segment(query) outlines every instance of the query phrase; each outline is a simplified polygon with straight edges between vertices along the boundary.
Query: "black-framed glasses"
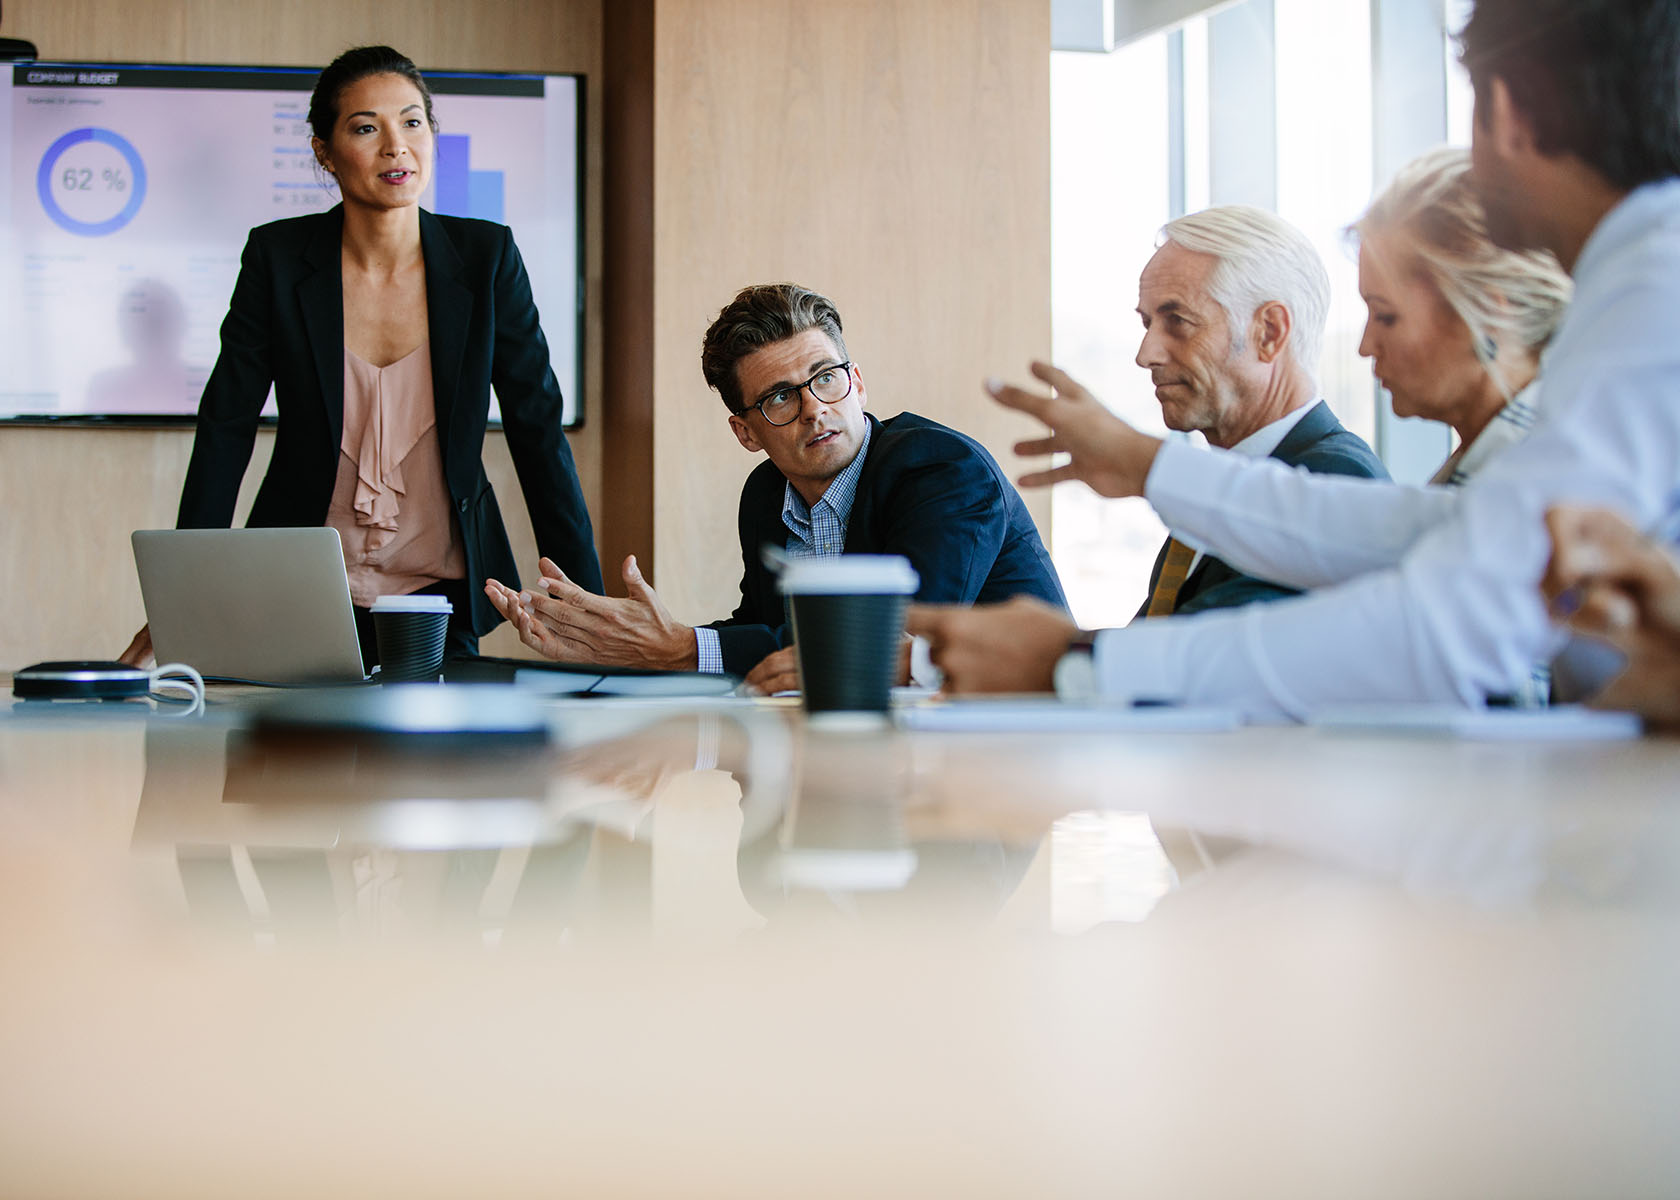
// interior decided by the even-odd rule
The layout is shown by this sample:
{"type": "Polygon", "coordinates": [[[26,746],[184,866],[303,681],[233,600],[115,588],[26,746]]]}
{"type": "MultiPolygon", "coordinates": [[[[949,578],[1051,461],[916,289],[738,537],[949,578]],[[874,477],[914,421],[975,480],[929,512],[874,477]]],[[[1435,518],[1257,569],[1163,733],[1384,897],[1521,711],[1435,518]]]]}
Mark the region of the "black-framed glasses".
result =
{"type": "Polygon", "coordinates": [[[813,397],[824,404],[835,404],[846,398],[852,389],[851,361],[822,368],[802,384],[778,389],[764,396],[755,404],[740,410],[740,416],[756,408],[767,422],[775,426],[783,426],[791,423],[799,417],[803,407],[800,393],[808,389],[813,397]]]}

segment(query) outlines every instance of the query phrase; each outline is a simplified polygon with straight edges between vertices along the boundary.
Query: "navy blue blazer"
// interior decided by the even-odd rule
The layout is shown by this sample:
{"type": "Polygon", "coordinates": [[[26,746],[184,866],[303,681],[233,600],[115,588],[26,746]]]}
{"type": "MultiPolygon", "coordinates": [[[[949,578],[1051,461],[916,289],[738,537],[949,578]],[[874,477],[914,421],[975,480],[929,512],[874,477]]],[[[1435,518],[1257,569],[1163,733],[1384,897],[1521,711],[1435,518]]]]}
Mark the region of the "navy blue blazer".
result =
{"type": "MultiPolygon", "coordinates": [[[[1319,401],[1291,430],[1270,456],[1315,473],[1389,479],[1387,470],[1365,441],[1343,427],[1325,402],[1319,401]]],[[[1272,600],[1298,594],[1298,590],[1240,573],[1215,556],[1204,554],[1178,592],[1172,616],[1272,600]]],[[[1149,594],[1153,594],[1163,566],[1167,547],[1164,543],[1150,574],[1149,594]]],[[[1149,603],[1147,597],[1134,620],[1146,615],[1149,603]]]]}
{"type": "MultiPolygon", "coordinates": [[[[1031,595],[1063,608],[1067,606],[1055,568],[1026,507],[991,455],[973,438],[915,414],[903,413],[882,422],[866,414],[871,434],[847,526],[844,552],[906,555],[920,576],[919,602],[964,604],[1002,601],[1016,595],[1031,595]]],[[[743,675],[789,640],[782,596],[759,554],[763,545],[785,546],[789,534],[781,518],[787,479],[767,459],[748,476],[740,500],[739,533],[743,559],[742,601],[729,619],[715,623],[726,672],[743,675]]]]}
{"type": "MultiPolygon", "coordinates": [[[[487,576],[517,586],[518,573],[501,515],[481,460],[492,384],[540,552],[552,558],[577,584],[599,594],[604,590],[591,525],[562,423],[562,401],[523,262],[508,227],[493,223],[419,212],[438,438],[449,497],[461,531],[473,632],[486,633],[502,620],[481,590],[487,576]]],[[[259,414],[273,382],[279,413],[273,455],[249,516],[250,526],[318,526],[324,522],[336,479],[343,423],[343,363],[342,206],[324,212],[275,222],[251,230],[221,336],[221,352],[200,401],[195,440],[177,515],[180,528],[227,527],[231,522],[238,490],[252,452],[259,414]]]]}

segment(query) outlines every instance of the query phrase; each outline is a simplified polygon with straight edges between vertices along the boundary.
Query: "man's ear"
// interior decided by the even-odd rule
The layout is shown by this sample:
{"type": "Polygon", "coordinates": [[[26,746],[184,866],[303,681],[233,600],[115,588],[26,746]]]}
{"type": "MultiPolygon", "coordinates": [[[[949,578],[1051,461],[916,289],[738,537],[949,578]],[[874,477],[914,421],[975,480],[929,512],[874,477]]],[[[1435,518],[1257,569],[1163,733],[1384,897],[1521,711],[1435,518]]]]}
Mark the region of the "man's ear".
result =
{"type": "Polygon", "coordinates": [[[854,363],[850,369],[853,374],[853,387],[857,394],[859,407],[864,408],[867,404],[867,391],[859,368],[854,363]]]}
{"type": "Polygon", "coordinates": [[[1264,304],[1256,311],[1252,326],[1253,341],[1257,357],[1261,362],[1270,363],[1276,361],[1282,354],[1292,332],[1292,316],[1285,305],[1275,300],[1264,304]]]}
{"type": "Polygon", "coordinates": [[[743,416],[736,414],[731,414],[728,419],[731,428],[741,445],[750,452],[758,452],[764,448],[754,434],[749,424],[743,416]]]}
{"type": "Polygon", "coordinates": [[[1488,110],[1485,128],[1492,144],[1502,158],[1509,158],[1521,153],[1530,152],[1536,147],[1532,122],[1517,106],[1505,81],[1496,75],[1487,81],[1488,110]]]}

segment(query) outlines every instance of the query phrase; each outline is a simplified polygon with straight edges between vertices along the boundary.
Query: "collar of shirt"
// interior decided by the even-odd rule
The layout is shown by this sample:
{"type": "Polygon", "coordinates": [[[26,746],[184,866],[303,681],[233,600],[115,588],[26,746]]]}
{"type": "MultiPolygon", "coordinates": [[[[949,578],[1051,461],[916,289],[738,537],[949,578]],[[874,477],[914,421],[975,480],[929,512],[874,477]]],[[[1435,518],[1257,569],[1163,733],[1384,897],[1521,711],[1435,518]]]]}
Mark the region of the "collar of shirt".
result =
{"type": "MultiPolygon", "coordinates": [[[[1680,245],[1680,178],[1644,184],[1628,194],[1602,218],[1585,242],[1573,268],[1574,294],[1542,359],[1542,376],[1555,361],[1573,364],[1607,363],[1618,369],[1648,365],[1668,366],[1673,360],[1672,310],[1666,303],[1672,284],[1656,275],[1665,259],[1659,251],[1680,245]],[[1629,299],[1631,289],[1648,289],[1665,297],[1661,302],[1629,299]]],[[[1540,414],[1538,425],[1552,424],[1575,406],[1577,388],[1588,386],[1589,368],[1583,368],[1583,379],[1551,377],[1556,385],[1540,414]]]]}
{"type": "Polygon", "coordinates": [[[872,427],[866,420],[862,443],[853,461],[833,478],[815,505],[809,507],[790,482],[785,485],[782,520],[790,534],[786,548],[790,554],[814,556],[837,555],[843,552],[846,533],[859,479],[872,435],[872,427]]]}
{"type": "Polygon", "coordinates": [[[1636,242],[1657,226],[1672,223],[1680,180],[1668,179],[1641,185],[1629,193],[1602,218],[1584,243],[1571,274],[1578,282],[1584,277],[1591,277],[1604,260],[1611,259],[1622,246],[1636,242]]]}
{"type": "Polygon", "coordinates": [[[1299,422],[1316,406],[1317,400],[1305,404],[1257,430],[1230,448],[1232,452],[1249,458],[1260,459],[1270,456],[1299,422]]]}
{"type": "Polygon", "coordinates": [[[1537,378],[1505,404],[1471,443],[1459,445],[1431,478],[1428,483],[1449,486],[1462,486],[1485,467],[1489,460],[1526,437],[1535,424],[1538,408],[1539,382],[1537,378]]]}
{"type": "MultiPolygon", "coordinates": [[[[1294,428],[1318,402],[1314,401],[1303,405],[1255,431],[1231,447],[1230,452],[1247,458],[1260,459],[1270,456],[1294,428]]],[[[1173,532],[1172,536],[1196,551],[1186,572],[1187,577],[1199,567],[1205,552],[1199,541],[1173,532]]]]}

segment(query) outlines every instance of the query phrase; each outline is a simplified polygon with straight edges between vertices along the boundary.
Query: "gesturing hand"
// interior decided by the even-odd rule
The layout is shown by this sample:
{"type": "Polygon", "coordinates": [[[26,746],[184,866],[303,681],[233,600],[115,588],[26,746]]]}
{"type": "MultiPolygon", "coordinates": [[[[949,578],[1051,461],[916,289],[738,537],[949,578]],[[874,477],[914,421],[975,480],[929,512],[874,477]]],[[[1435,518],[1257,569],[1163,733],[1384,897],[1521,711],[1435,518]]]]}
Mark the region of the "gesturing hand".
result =
{"type": "Polygon", "coordinates": [[[549,658],[606,665],[694,670],[698,665],[693,629],[674,620],[642,576],[633,554],[623,564],[626,598],[599,597],[571,582],[553,561],[545,557],[538,562],[541,576],[534,587],[517,593],[492,579],[484,587],[494,607],[515,626],[523,643],[549,658]]]}
{"type": "Polygon", "coordinates": [[[1015,453],[1027,457],[1065,453],[1070,457],[1063,464],[1021,476],[1018,482],[1024,487],[1044,486],[1069,480],[1080,480],[1104,497],[1142,496],[1150,467],[1162,440],[1139,432],[1107,410],[1094,396],[1060,369],[1036,360],[1029,366],[1033,376],[1055,389],[1052,396],[989,379],[986,390],[999,404],[1037,418],[1048,427],[1049,436],[1017,443],[1015,453]]]}

